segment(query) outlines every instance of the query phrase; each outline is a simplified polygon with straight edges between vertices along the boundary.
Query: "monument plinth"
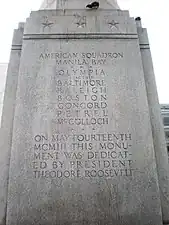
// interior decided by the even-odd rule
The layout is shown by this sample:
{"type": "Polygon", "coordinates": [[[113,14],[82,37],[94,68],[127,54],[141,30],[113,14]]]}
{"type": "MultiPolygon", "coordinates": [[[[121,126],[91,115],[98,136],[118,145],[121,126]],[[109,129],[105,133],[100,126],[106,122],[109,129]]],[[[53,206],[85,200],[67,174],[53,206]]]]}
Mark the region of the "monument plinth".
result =
{"type": "Polygon", "coordinates": [[[10,225],[66,225],[113,225],[153,225],[162,225],[162,212],[158,178],[156,158],[149,107],[149,100],[146,89],[142,56],[140,49],[140,41],[135,20],[129,17],[128,11],[122,11],[115,7],[116,1],[111,6],[111,1],[100,1],[100,8],[96,10],[85,9],[87,1],[57,1],[48,3],[47,10],[42,10],[32,13],[25,24],[20,58],[15,105],[14,120],[12,128],[12,139],[10,153],[10,165],[8,183],[5,224],[10,225]],[[58,7],[51,9],[56,2],[58,7]]]}

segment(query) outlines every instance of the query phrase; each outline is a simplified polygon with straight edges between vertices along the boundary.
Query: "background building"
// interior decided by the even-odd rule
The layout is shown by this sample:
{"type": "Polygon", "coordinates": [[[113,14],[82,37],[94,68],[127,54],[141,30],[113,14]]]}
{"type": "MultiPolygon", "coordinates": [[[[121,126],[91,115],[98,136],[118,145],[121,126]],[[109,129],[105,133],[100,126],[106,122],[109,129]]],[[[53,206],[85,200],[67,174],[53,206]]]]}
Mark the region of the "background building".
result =
{"type": "Polygon", "coordinates": [[[166,138],[168,153],[169,155],[169,104],[162,104],[161,107],[161,112],[163,120],[165,133],[166,137],[166,138]]]}

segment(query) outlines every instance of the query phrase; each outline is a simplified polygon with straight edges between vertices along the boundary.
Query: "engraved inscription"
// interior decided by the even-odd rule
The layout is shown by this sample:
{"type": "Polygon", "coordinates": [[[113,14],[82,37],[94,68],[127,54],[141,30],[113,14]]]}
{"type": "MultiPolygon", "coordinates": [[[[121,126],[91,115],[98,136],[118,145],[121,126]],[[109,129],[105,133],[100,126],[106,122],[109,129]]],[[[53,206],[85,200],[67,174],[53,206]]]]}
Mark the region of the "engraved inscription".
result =
{"type": "Polygon", "coordinates": [[[132,153],[129,151],[132,146],[132,135],[129,133],[97,133],[95,134],[72,134],[68,135],[62,134],[54,134],[51,136],[41,135],[39,134],[34,137],[34,147],[32,167],[35,178],[59,178],[82,177],[104,177],[127,176],[132,176],[134,170],[133,165],[132,153]]]}
{"type": "MultiPolygon", "coordinates": [[[[124,60],[124,53],[119,51],[115,52],[63,52],[44,52],[39,55],[39,60],[41,63],[52,62],[52,74],[50,78],[52,83],[49,89],[45,88],[46,96],[50,95],[54,96],[47,105],[39,99],[33,109],[40,113],[43,118],[48,118],[48,115],[52,115],[50,122],[54,128],[55,132],[49,133],[47,132],[39,134],[35,134],[33,138],[32,165],[33,176],[37,179],[44,178],[48,179],[71,178],[93,178],[97,177],[102,178],[109,178],[121,176],[132,176],[135,169],[131,150],[133,143],[132,133],[128,132],[106,132],[106,128],[110,127],[110,121],[112,110],[109,110],[109,103],[113,97],[108,90],[107,76],[110,76],[108,69],[110,64],[112,71],[111,77],[113,75],[114,65],[120,60],[124,60]]],[[[35,96],[41,96],[42,87],[37,86],[35,96]]],[[[77,17],[81,23],[84,18],[77,17]]]]}
{"type": "Polygon", "coordinates": [[[116,60],[125,58],[123,52],[91,52],[83,53],[85,52],[80,53],[72,52],[74,53],[64,52],[54,52],[52,53],[47,52],[39,54],[39,58],[41,60],[56,60],[56,65],[80,65],[78,66],[89,65],[93,66],[96,65],[112,65],[112,63],[116,60]]]}

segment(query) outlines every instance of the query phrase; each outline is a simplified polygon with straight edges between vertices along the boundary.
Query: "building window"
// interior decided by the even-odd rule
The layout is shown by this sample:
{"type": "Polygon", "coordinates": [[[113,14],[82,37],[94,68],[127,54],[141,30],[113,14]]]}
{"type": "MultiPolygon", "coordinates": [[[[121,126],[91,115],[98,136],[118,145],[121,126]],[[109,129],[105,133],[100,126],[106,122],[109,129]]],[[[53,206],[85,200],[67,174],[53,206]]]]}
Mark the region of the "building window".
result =
{"type": "Polygon", "coordinates": [[[164,117],[163,120],[164,126],[169,126],[169,117],[164,117]]]}

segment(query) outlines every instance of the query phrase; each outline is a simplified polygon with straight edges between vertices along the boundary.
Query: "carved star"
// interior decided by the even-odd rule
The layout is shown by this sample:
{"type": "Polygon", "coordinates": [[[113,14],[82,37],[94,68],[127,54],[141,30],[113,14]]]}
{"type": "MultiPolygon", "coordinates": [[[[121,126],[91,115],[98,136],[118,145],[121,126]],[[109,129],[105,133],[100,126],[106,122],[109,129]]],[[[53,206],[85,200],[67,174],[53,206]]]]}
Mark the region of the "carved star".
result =
{"type": "Polygon", "coordinates": [[[108,22],[108,26],[109,25],[111,29],[115,27],[117,30],[118,28],[118,26],[117,26],[119,23],[113,20],[110,22],[108,22]]]}
{"type": "Polygon", "coordinates": [[[80,21],[76,23],[78,28],[84,28],[86,26],[86,22],[84,22],[80,21]]]}
{"type": "Polygon", "coordinates": [[[45,27],[43,27],[44,30],[47,26],[49,28],[55,23],[50,22],[47,20],[43,23],[41,24],[45,27]]]}
{"type": "Polygon", "coordinates": [[[84,28],[85,27],[87,23],[86,22],[86,16],[81,16],[77,14],[74,15],[77,20],[78,21],[74,24],[76,24],[78,28],[84,28]]]}

